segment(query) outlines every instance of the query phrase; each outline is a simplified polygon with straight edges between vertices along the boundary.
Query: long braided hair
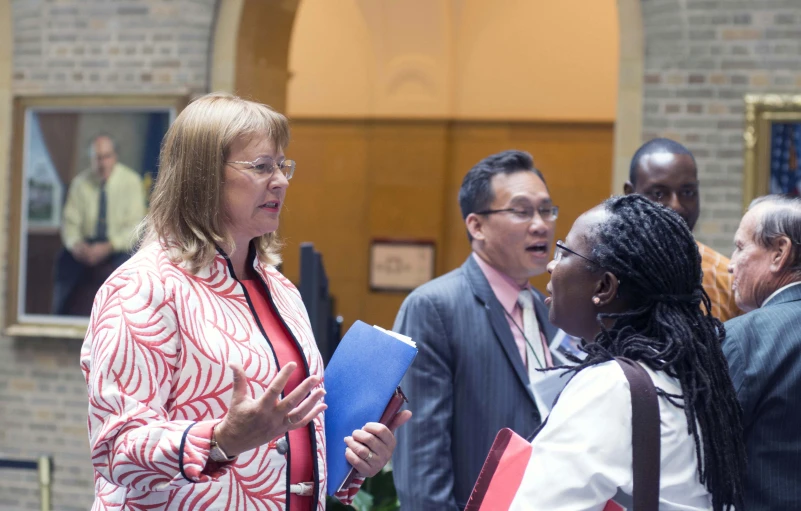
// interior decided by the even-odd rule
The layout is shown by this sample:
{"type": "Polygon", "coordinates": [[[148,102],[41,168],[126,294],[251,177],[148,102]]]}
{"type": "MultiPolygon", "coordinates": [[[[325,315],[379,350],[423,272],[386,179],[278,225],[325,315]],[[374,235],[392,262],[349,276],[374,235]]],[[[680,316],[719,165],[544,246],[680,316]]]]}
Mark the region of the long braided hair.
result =
{"type": "Polygon", "coordinates": [[[639,195],[609,198],[603,205],[610,216],[591,233],[594,245],[592,255],[602,268],[614,274],[620,282],[620,296],[634,307],[623,313],[599,314],[601,329],[594,342],[583,347],[588,356],[572,369],[576,372],[619,356],[630,358],[662,371],[680,382],[682,396],[657,391],[674,405],[684,409],[690,431],[695,441],[700,481],[711,492],[714,511],[721,511],[731,506],[743,510],[742,476],[745,466],[745,452],[740,406],[737,400],[720,345],[725,335],[724,325],[710,314],[711,302],[702,285],[701,257],[691,232],[678,214],[639,195]],[[604,320],[614,320],[611,328],[604,328],[604,320]]]}

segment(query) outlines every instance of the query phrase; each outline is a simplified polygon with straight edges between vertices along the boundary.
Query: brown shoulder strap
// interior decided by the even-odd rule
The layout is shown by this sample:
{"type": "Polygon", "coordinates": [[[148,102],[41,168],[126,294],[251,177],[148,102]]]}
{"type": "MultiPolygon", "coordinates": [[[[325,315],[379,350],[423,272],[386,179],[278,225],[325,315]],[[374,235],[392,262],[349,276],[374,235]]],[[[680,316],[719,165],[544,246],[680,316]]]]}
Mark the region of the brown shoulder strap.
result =
{"type": "Polygon", "coordinates": [[[649,375],[641,365],[627,358],[617,357],[616,360],[622,369],[630,385],[632,405],[632,447],[633,469],[633,497],[634,511],[659,511],[659,493],[661,449],[660,414],[656,390],[649,375]]]}

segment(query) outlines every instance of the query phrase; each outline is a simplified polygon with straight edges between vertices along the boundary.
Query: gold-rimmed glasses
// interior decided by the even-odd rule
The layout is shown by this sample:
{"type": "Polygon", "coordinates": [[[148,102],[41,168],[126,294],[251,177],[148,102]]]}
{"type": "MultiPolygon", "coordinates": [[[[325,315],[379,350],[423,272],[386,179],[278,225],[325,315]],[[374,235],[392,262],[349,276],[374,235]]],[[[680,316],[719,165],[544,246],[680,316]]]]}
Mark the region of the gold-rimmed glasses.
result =
{"type": "Polygon", "coordinates": [[[264,156],[252,161],[229,161],[224,163],[229,164],[236,164],[247,165],[246,169],[252,171],[255,175],[262,176],[270,176],[274,173],[276,169],[280,170],[288,181],[293,177],[296,166],[296,161],[284,159],[277,162],[268,156],[264,156]]]}

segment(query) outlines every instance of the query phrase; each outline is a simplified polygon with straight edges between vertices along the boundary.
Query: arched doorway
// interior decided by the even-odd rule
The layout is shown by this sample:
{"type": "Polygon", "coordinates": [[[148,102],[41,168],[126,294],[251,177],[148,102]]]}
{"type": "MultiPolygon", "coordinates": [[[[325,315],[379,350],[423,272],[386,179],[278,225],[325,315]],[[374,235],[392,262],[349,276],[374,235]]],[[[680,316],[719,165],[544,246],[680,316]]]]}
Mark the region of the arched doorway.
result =
{"type": "Polygon", "coordinates": [[[301,162],[290,190],[280,232],[286,240],[284,272],[291,280],[298,278],[297,243],[313,240],[323,253],[334,293],[348,325],[355,317],[389,326],[405,294],[374,293],[368,285],[370,242],[386,237],[433,241],[436,245],[437,275],[460,265],[469,250],[455,197],[465,171],[483,156],[512,147],[530,151],[543,169],[563,212],[556,235],[564,235],[576,216],[609,195],[612,172],[618,70],[618,17],[614,0],[583,0],[578,13],[561,11],[567,7],[504,0],[491,6],[480,0],[385,2],[370,0],[307,0],[279,5],[253,0],[227,1],[221,5],[216,29],[213,84],[215,89],[225,88],[269,104],[291,115],[294,137],[288,153],[301,162]]]}
{"type": "MultiPolygon", "coordinates": [[[[4,177],[0,181],[0,210],[7,211],[7,204],[9,176],[9,157],[11,134],[12,101],[13,97],[12,86],[13,34],[11,0],[0,0],[0,160],[3,170],[0,174],[4,177]]],[[[5,253],[7,227],[4,227],[0,242],[1,252],[5,253]]],[[[5,311],[5,307],[0,307],[0,310],[5,311]]],[[[5,220],[2,225],[7,226],[5,220]]]]}
{"type": "Polygon", "coordinates": [[[286,111],[286,86],[289,75],[288,65],[290,40],[299,0],[285,0],[278,2],[258,0],[220,0],[218,7],[218,14],[215,28],[212,65],[212,89],[217,90],[227,90],[249,99],[269,104],[279,111],[286,111]]]}

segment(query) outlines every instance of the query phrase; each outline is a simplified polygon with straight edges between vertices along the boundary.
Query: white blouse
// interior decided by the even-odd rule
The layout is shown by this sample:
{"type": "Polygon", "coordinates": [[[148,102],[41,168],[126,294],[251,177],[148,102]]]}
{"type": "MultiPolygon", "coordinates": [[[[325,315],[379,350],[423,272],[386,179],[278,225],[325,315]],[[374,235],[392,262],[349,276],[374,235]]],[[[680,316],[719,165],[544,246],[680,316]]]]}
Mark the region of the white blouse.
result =
{"type": "MultiPolygon", "coordinates": [[[[603,510],[607,502],[620,490],[630,496],[633,489],[632,458],[631,398],[628,381],[617,362],[612,361],[582,370],[568,383],[542,429],[532,443],[533,453],[510,511],[545,510],[554,511],[603,510]]],[[[711,495],[699,481],[695,442],[689,431],[684,410],[669,403],[665,397],[658,397],[661,419],[661,448],[660,511],[712,510],[711,495]]],[[[656,386],[671,394],[682,395],[679,382],[663,373],[646,369],[656,386]]]]}

